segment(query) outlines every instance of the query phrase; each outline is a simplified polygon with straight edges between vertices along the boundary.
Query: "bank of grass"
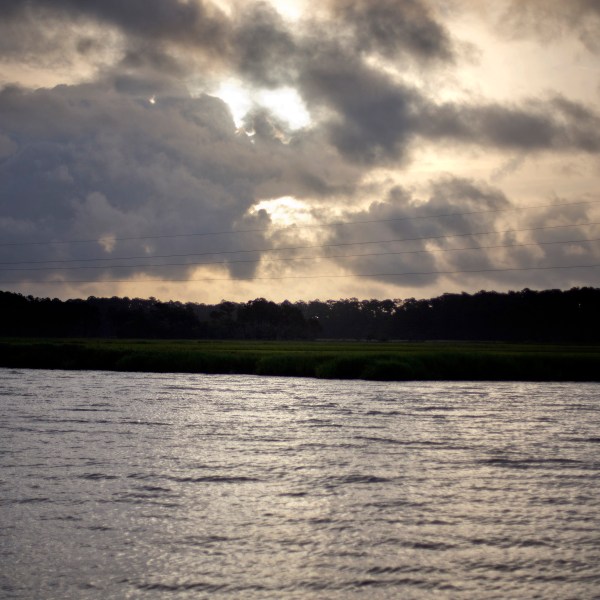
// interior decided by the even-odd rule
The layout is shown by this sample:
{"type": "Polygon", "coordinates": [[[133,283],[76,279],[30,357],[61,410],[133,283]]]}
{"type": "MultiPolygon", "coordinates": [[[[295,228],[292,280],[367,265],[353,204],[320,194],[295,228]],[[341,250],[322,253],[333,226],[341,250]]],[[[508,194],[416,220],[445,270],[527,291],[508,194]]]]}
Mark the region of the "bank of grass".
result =
{"type": "Polygon", "coordinates": [[[585,346],[450,342],[377,343],[357,342],[293,342],[107,340],[4,339],[0,341],[0,367],[20,368],[132,371],[145,372],[227,373],[372,380],[509,380],[532,381],[600,381],[600,346],[585,346]]]}

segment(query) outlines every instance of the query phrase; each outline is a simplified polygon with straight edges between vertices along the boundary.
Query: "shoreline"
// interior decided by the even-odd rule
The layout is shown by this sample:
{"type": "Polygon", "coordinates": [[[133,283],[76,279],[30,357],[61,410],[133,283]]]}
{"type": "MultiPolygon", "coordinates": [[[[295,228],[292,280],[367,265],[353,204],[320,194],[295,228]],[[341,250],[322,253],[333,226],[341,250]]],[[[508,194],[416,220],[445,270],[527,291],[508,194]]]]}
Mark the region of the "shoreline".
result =
{"type": "Polygon", "coordinates": [[[421,342],[383,343],[344,341],[301,342],[205,340],[196,341],[184,340],[48,339],[0,339],[0,367],[135,372],[266,375],[331,379],[354,379],[392,381],[415,380],[546,381],[600,382],[600,346],[543,344],[520,344],[496,342],[421,342]]]}

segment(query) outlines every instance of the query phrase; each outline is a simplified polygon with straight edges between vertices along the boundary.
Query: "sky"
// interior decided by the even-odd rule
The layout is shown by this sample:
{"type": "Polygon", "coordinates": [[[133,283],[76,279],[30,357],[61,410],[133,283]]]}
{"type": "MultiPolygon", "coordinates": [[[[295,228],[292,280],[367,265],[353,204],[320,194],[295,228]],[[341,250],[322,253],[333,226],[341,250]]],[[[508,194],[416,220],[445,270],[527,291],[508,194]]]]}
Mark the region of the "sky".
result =
{"type": "Polygon", "coordinates": [[[323,0],[317,4],[302,0],[102,0],[1,0],[0,5],[0,289],[44,297],[128,296],[199,302],[359,298],[426,298],[449,292],[499,291],[600,286],[600,0],[323,0]]]}

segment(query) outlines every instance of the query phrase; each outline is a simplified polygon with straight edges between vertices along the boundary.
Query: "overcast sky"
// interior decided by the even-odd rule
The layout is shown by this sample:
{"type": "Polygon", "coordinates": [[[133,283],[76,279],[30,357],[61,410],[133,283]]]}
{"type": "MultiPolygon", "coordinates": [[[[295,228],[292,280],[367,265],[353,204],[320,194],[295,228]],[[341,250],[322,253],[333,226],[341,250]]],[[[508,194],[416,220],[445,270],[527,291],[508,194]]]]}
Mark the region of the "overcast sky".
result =
{"type": "Polygon", "coordinates": [[[265,297],[272,300],[425,297],[456,291],[540,289],[600,285],[600,207],[600,0],[343,0],[258,2],[229,0],[1,0],[0,15],[0,289],[60,298],[121,295],[204,302],[265,297]]]}

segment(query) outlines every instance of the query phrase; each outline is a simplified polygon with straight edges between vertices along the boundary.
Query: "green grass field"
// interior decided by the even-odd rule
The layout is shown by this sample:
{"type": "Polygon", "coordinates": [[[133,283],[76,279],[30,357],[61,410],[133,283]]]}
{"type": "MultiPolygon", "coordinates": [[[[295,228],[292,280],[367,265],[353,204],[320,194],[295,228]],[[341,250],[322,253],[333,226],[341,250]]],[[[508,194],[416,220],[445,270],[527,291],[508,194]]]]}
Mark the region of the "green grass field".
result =
{"type": "Polygon", "coordinates": [[[382,343],[326,341],[308,342],[109,340],[85,340],[31,339],[0,339],[0,367],[29,368],[202,373],[227,373],[374,380],[510,380],[533,381],[600,381],[600,346],[441,342],[382,343]]]}

